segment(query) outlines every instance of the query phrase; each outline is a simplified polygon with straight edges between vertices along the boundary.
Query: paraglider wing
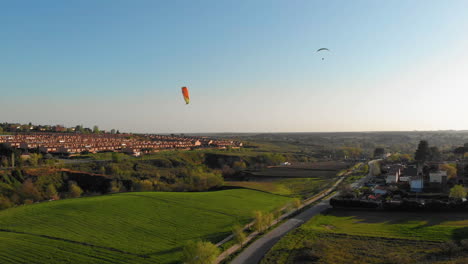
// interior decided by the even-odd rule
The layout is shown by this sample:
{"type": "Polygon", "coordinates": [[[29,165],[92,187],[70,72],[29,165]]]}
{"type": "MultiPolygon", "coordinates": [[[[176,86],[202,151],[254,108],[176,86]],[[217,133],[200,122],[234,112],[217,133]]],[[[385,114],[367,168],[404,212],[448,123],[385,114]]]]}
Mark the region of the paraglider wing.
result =
{"type": "MultiPolygon", "coordinates": [[[[327,48],[321,48],[316,51],[316,52],[325,51],[331,51],[327,48]]],[[[324,60],[323,56],[322,59],[323,60],[324,60]]]]}
{"type": "Polygon", "coordinates": [[[323,51],[325,50],[328,51],[330,50],[328,48],[321,48],[316,51],[316,52],[323,51]]]}
{"type": "Polygon", "coordinates": [[[189,104],[190,99],[188,89],[187,87],[182,87],[182,92],[184,99],[187,105],[188,104],[189,104]]]}

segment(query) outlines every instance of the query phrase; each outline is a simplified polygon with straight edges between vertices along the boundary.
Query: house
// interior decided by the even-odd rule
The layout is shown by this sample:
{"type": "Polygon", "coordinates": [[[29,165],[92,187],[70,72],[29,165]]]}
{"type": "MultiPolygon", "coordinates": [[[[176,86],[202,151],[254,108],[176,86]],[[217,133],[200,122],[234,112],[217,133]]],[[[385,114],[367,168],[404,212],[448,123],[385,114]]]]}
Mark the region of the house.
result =
{"type": "Polygon", "coordinates": [[[422,176],[412,176],[410,179],[410,184],[411,192],[422,192],[422,191],[424,187],[424,181],[422,176]]]}
{"type": "Polygon", "coordinates": [[[447,173],[446,171],[442,171],[438,170],[440,171],[430,172],[429,175],[429,182],[434,183],[440,183],[444,182],[444,178],[445,176],[445,181],[446,183],[447,173]]]}
{"type": "Polygon", "coordinates": [[[374,194],[374,195],[378,196],[376,195],[385,195],[387,192],[386,188],[382,186],[376,185],[378,186],[375,186],[373,190],[374,194]]]}
{"type": "Polygon", "coordinates": [[[418,170],[417,168],[413,166],[409,166],[409,167],[404,168],[402,173],[404,176],[408,176],[410,177],[414,176],[418,176],[418,170]]]}
{"type": "Polygon", "coordinates": [[[400,176],[399,178],[399,182],[409,182],[411,178],[412,177],[406,176],[400,176]]]}
{"type": "Polygon", "coordinates": [[[122,151],[124,153],[135,156],[137,157],[141,155],[141,150],[139,149],[134,148],[130,147],[125,147],[127,148],[123,148],[122,151]]]}
{"type": "Polygon", "coordinates": [[[386,175],[386,184],[398,183],[401,174],[401,170],[400,166],[394,166],[390,168],[388,173],[386,175]]]}
{"type": "Polygon", "coordinates": [[[412,178],[418,176],[418,170],[417,168],[413,166],[410,166],[403,169],[401,174],[399,178],[399,182],[410,182],[412,178]]]}

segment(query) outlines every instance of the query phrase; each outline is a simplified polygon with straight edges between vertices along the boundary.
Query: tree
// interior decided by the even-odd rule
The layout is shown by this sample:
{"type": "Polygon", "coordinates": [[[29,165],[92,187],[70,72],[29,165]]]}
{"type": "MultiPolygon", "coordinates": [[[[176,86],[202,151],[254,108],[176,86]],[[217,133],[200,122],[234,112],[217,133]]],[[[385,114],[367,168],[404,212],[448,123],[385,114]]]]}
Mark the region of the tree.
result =
{"type": "Polygon", "coordinates": [[[53,184],[49,184],[47,187],[46,192],[46,196],[48,199],[55,200],[59,200],[60,198],[56,189],[54,185],[53,184]]]}
{"type": "Polygon", "coordinates": [[[123,185],[119,182],[115,181],[111,181],[111,183],[108,189],[108,192],[112,193],[116,193],[119,192],[122,186],[123,185]]]}
{"type": "Polygon", "coordinates": [[[153,183],[149,180],[136,180],[138,181],[134,181],[133,186],[135,191],[143,192],[152,191],[154,190],[153,183]]]}
{"type": "Polygon", "coordinates": [[[83,190],[75,183],[77,182],[70,181],[69,184],[68,188],[69,192],[69,196],[73,198],[76,198],[81,196],[83,192],[83,190]]]}
{"type": "Polygon", "coordinates": [[[339,188],[340,195],[344,197],[354,197],[354,194],[352,186],[349,184],[344,184],[346,185],[341,185],[339,188]]]}
{"type": "Polygon", "coordinates": [[[254,211],[254,219],[255,221],[253,226],[256,231],[261,232],[265,231],[272,223],[274,218],[273,214],[260,211],[254,211]]]}
{"type": "Polygon", "coordinates": [[[13,205],[13,204],[8,197],[6,197],[2,195],[0,195],[0,210],[6,209],[12,207],[13,205]]]}
{"type": "Polygon", "coordinates": [[[380,147],[379,148],[375,148],[373,156],[375,157],[373,158],[382,158],[385,153],[385,152],[384,148],[380,147]]]}
{"type": "Polygon", "coordinates": [[[450,189],[450,194],[448,195],[452,198],[458,199],[462,199],[466,197],[467,193],[465,188],[461,185],[456,185],[450,189]]]}
{"type": "Polygon", "coordinates": [[[35,201],[39,201],[41,199],[41,195],[40,193],[34,184],[31,179],[28,179],[24,181],[20,189],[20,194],[23,199],[23,200],[27,200],[27,199],[35,201]]]}
{"type": "Polygon", "coordinates": [[[235,225],[233,228],[233,233],[234,239],[238,245],[239,244],[242,247],[246,239],[246,236],[244,232],[242,227],[238,225],[235,225]]]}
{"type": "Polygon", "coordinates": [[[457,171],[456,167],[450,164],[443,164],[439,166],[440,170],[442,170],[447,172],[447,177],[448,179],[455,178],[457,175],[457,171]]]}
{"type": "Polygon", "coordinates": [[[419,162],[419,163],[423,163],[427,161],[430,157],[430,151],[428,143],[426,140],[421,140],[415,153],[415,160],[419,162]]]}
{"type": "Polygon", "coordinates": [[[301,207],[302,203],[300,199],[296,198],[294,199],[293,199],[292,203],[292,207],[295,209],[299,209],[301,207]]]}
{"type": "Polygon", "coordinates": [[[112,154],[112,161],[115,163],[119,163],[121,160],[121,158],[119,154],[120,153],[114,152],[112,154]]]}
{"type": "Polygon", "coordinates": [[[438,148],[434,146],[432,148],[431,146],[429,150],[430,152],[430,158],[428,158],[432,161],[437,161],[441,160],[441,154],[438,148]]]}
{"type": "Polygon", "coordinates": [[[4,167],[8,167],[9,165],[8,158],[6,157],[1,157],[1,166],[4,167]]]}
{"type": "Polygon", "coordinates": [[[98,126],[96,125],[94,125],[93,129],[93,133],[96,134],[98,134],[100,132],[98,126]]]}
{"type": "Polygon", "coordinates": [[[42,157],[42,155],[34,153],[33,153],[29,155],[29,157],[28,161],[31,166],[37,166],[39,163],[39,161],[42,157]]]}
{"type": "Polygon", "coordinates": [[[466,152],[467,152],[467,148],[465,147],[459,147],[454,150],[454,154],[459,155],[461,159],[463,159],[466,152]]]}
{"type": "Polygon", "coordinates": [[[359,157],[362,153],[362,149],[357,147],[344,147],[340,150],[342,150],[345,157],[349,159],[350,158],[354,159],[359,157]]]}
{"type": "Polygon", "coordinates": [[[84,131],[83,125],[77,125],[75,128],[75,132],[78,132],[83,133],[84,131]]]}
{"type": "Polygon", "coordinates": [[[189,241],[186,245],[183,250],[182,257],[182,262],[188,264],[208,264],[215,263],[216,259],[220,253],[220,249],[213,244],[209,242],[203,241],[189,241]]]}

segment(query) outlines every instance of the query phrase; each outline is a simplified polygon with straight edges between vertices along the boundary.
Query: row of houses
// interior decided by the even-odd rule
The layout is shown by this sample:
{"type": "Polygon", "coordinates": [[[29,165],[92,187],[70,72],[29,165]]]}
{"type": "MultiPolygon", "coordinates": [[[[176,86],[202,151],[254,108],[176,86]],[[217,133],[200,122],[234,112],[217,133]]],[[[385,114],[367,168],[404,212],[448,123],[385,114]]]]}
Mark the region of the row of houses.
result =
{"type": "Polygon", "coordinates": [[[435,186],[439,185],[442,186],[447,184],[447,172],[439,169],[438,166],[433,167],[433,169],[428,172],[423,173],[422,167],[415,164],[408,165],[398,164],[392,164],[382,169],[386,172],[382,175],[387,185],[392,184],[409,184],[411,191],[416,192],[421,192],[425,187],[430,185],[435,186]]]}
{"type": "Polygon", "coordinates": [[[168,149],[186,149],[207,147],[216,148],[238,148],[242,146],[241,142],[229,140],[222,140],[205,137],[196,137],[156,135],[112,134],[81,134],[59,133],[26,133],[28,134],[5,135],[0,135],[0,144],[4,144],[9,147],[24,149],[37,149],[44,153],[75,154],[85,152],[93,153],[110,151],[114,152],[122,152],[135,155],[156,151],[168,149]]]}

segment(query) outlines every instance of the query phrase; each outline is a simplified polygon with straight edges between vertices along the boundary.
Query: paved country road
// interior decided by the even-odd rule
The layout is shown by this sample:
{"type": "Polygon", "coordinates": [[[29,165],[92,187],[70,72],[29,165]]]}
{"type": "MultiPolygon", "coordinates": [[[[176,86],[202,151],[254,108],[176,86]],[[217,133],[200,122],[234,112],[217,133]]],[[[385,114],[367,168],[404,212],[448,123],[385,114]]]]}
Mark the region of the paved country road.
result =
{"type": "MultiPolygon", "coordinates": [[[[330,197],[324,200],[285,222],[273,230],[257,240],[241,252],[230,264],[258,264],[264,256],[284,235],[302,225],[316,215],[331,207],[329,204],[330,197]]],[[[369,174],[368,176],[359,180],[352,185],[353,188],[359,188],[373,175],[369,174]]],[[[370,162],[369,161],[369,166],[374,166],[374,162],[378,162],[375,160],[370,162]]]]}
{"type": "Polygon", "coordinates": [[[318,204],[310,208],[298,215],[290,219],[279,226],[272,231],[266,234],[262,237],[257,240],[239,254],[230,264],[255,264],[260,262],[263,257],[281,238],[289,232],[298,227],[316,215],[322,212],[330,207],[329,202],[329,197],[328,199],[323,200],[318,204]]]}

